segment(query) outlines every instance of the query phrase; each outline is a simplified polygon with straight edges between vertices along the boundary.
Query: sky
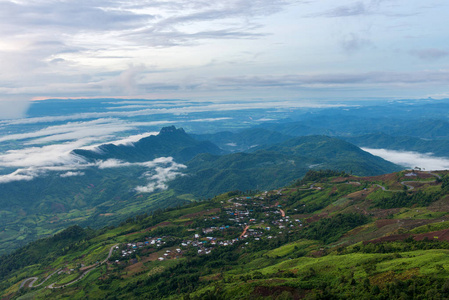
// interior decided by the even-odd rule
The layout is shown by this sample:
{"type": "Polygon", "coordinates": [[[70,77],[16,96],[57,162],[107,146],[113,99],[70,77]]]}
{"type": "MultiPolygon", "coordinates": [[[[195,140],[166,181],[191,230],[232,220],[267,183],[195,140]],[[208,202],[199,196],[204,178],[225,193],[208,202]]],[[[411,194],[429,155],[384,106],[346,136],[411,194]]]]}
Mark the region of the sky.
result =
{"type": "Polygon", "coordinates": [[[402,98],[449,98],[449,31],[447,25],[449,2],[445,0],[343,0],[339,1],[323,0],[242,0],[212,1],[194,0],[104,1],[0,0],[0,118],[19,116],[26,108],[29,100],[52,98],[111,97],[162,99],[170,98],[218,100],[240,99],[271,100],[402,98]]]}

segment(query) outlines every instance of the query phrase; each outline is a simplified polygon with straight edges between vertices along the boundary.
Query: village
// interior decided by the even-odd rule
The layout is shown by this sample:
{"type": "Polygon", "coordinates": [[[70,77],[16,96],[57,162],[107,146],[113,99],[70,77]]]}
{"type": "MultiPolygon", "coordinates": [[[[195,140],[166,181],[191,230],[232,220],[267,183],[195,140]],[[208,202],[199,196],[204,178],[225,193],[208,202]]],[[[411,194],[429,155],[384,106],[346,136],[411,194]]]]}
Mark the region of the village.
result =
{"type": "MultiPolygon", "coordinates": [[[[157,253],[157,255],[152,255],[153,259],[161,261],[180,258],[184,256],[207,255],[218,247],[228,247],[238,242],[247,241],[240,247],[244,247],[250,242],[259,242],[265,240],[275,239],[286,230],[299,229],[303,226],[302,220],[290,218],[278,203],[269,204],[266,193],[262,196],[254,197],[235,197],[221,202],[221,207],[215,214],[203,216],[198,222],[202,227],[190,228],[186,230],[191,233],[189,237],[180,238],[168,235],[158,236],[148,236],[143,240],[126,243],[116,246],[113,250],[113,254],[110,260],[116,264],[122,264],[128,262],[132,264],[138,262],[136,257],[151,253],[157,253]]],[[[277,195],[282,194],[278,190],[277,195]]]]}

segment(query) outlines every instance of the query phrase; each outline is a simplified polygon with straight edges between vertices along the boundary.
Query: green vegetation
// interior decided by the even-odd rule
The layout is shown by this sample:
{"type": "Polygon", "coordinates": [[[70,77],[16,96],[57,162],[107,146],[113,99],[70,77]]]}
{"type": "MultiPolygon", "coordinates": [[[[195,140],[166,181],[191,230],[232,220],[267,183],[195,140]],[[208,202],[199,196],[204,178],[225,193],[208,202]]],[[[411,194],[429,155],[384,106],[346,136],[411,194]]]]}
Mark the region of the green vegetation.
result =
{"type": "Polygon", "coordinates": [[[337,216],[330,218],[325,218],[311,224],[307,229],[305,234],[307,238],[315,240],[319,240],[326,244],[337,241],[342,235],[352,229],[367,223],[369,219],[365,216],[356,214],[338,214],[337,216]]]}
{"type": "MultiPolygon", "coordinates": [[[[344,181],[334,179],[343,177],[338,172],[314,171],[306,182],[307,188],[295,186],[274,191],[247,194],[237,191],[225,193],[209,201],[195,202],[176,208],[171,208],[129,218],[118,226],[94,230],[73,226],[50,238],[39,240],[4,257],[0,264],[0,291],[3,296],[11,298],[31,297],[35,299],[64,298],[128,299],[134,298],[171,299],[357,299],[443,299],[449,297],[449,239],[446,235],[448,224],[440,219],[446,213],[447,197],[440,181],[436,186],[421,186],[406,193],[410,200],[440,190],[433,201],[440,201],[438,206],[383,208],[376,205],[381,198],[391,202],[403,193],[392,191],[380,191],[373,182],[380,182],[387,179],[346,176],[344,181]],[[27,278],[38,277],[37,284],[54,273],[42,286],[20,288],[20,284],[27,278]],[[44,288],[52,284],[69,286],[56,289],[44,288]],[[299,208],[312,205],[316,208],[306,211],[299,208]],[[86,276],[75,282],[87,270],[86,276]],[[404,214],[416,213],[414,218],[404,214]]],[[[396,179],[400,185],[401,176],[389,176],[396,179]]],[[[395,184],[392,179],[388,179],[391,185],[395,184]]]]}
{"type": "Polygon", "coordinates": [[[393,208],[406,207],[416,206],[420,207],[424,207],[441,198],[441,192],[425,193],[421,191],[416,192],[418,193],[409,194],[405,192],[399,192],[389,196],[390,197],[384,197],[375,201],[374,204],[377,207],[385,209],[393,208]]]}

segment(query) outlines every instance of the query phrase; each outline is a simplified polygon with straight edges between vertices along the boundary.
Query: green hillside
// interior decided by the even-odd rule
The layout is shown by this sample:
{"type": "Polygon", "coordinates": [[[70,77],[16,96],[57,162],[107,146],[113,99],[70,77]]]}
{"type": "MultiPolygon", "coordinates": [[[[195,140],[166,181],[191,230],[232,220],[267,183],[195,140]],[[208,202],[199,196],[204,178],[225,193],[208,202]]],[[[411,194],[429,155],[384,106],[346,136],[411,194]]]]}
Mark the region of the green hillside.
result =
{"type": "Polygon", "coordinates": [[[10,299],[86,299],[121,299],[140,298],[163,299],[441,299],[449,297],[448,269],[449,265],[449,224],[447,220],[449,204],[449,174],[445,172],[406,171],[373,177],[359,177],[336,171],[309,171],[304,178],[285,188],[254,194],[246,194],[236,191],[223,194],[209,201],[196,202],[180,207],[131,218],[116,227],[94,230],[73,226],[53,237],[34,242],[2,258],[0,262],[0,294],[10,299]]]}
{"type": "Polygon", "coordinates": [[[304,137],[294,138],[278,144],[257,147],[253,153],[236,153],[219,156],[205,154],[199,155],[187,163],[188,176],[178,177],[169,185],[181,193],[193,194],[199,197],[210,197],[231,190],[239,189],[244,191],[257,189],[262,190],[271,189],[289,184],[294,180],[305,175],[309,169],[337,169],[358,175],[377,175],[401,170],[402,168],[381,158],[372,155],[349,143],[339,139],[325,136],[308,136],[304,137]]]}

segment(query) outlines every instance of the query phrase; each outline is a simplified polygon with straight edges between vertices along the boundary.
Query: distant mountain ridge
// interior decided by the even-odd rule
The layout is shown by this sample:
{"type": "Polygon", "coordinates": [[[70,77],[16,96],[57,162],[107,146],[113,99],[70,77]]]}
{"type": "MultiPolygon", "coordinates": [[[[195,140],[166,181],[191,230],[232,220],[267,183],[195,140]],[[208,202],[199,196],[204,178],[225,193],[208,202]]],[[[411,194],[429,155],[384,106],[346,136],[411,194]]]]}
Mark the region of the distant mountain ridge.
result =
{"type": "Polygon", "coordinates": [[[293,137],[292,135],[288,135],[278,132],[262,128],[251,128],[245,129],[236,132],[225,131],[212,134],[191,134],[192,137],[198,140],[205,141],[209,141],[215,144],[225,151],[232,152],[242,152],[249,151],[256,146],[267,145],[271,145],[283,142],[293,137]]]}
{"type": "Polygon", "coordinates": [[[173,126],[169,126],[161,129],[158,135],[145,137],[131,145],[124,145],[104,144],[100,146],[95,151],[89,150],[77,149],[73,151],[74,154],[79,155],[91,161],[94,160],[118,159],[130,162],[138,162],[149,161],[159,157],[173,157],[176,162],[184,162],[188,161],[200,153],[209,153],[218,155],[224,152],[210,141],[199,141],[193,138],[184,131],[184,129],[173,126]]]}
{"type": "Polygon", "coordinates": [[[358,175],[378,175],[401,170],[402,168],[379,157],[369,154],[358,147],[340,139],[326,136],[307,136],[290,139],[274,145],[267,145],[256,147],[251,153],[235,153],[219,156],[208,154],[200,154],[192,160],[186,163],[188,176],[178,177],[169,185],[183,193],[192,193],[198,196],[205,196],[209,197],[230,190],[238,189],[242,190],[255,189],[269,189],[285,185],[296,179],[305,175],[309,169],[338,169],[358,175]]]}

